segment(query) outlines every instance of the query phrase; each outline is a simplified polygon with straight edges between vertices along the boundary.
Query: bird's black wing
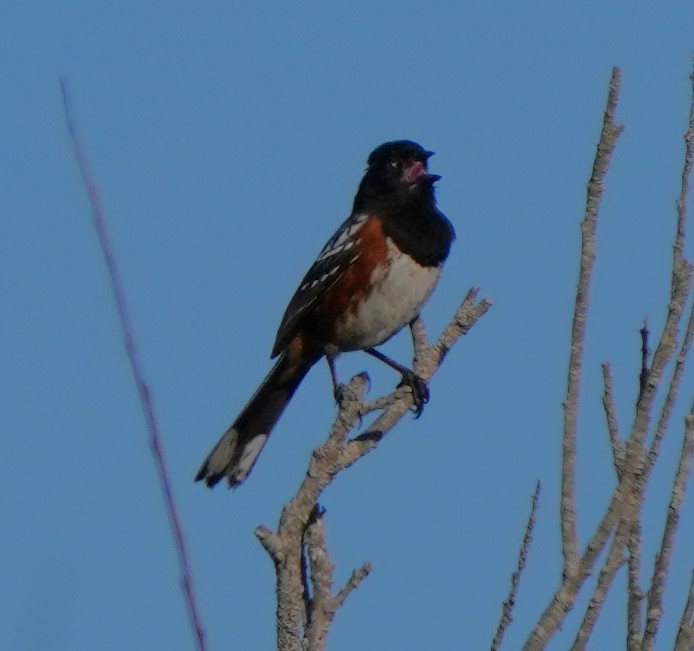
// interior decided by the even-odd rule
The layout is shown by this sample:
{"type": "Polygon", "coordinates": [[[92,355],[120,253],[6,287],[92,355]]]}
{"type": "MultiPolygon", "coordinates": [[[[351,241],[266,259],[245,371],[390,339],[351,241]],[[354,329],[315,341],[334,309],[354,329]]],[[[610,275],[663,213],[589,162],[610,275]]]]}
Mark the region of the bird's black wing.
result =
{"type": "Polygon", "coordinates": [[[286,309],[277,333],[271,357],[277,356],[286,346],[295,334],[300,321],[325,291],[330,288],[359,257],[359,234],[370,215],[362,213],[351,214],[328,241],[300,283],[286,309]]]}

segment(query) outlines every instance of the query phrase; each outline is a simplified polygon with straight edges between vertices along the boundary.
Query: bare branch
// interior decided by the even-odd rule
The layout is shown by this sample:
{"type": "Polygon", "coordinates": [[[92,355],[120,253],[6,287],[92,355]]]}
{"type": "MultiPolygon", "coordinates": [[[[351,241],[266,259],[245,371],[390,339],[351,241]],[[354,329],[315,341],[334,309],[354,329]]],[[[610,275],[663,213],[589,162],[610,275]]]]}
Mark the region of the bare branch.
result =
{"type": "Polygon", "coordinates": [[[595,258],[595,236],[604,180],[616,143],[624,127],[615,123],[614,119],[619,95],[621,76],[618,68],[613,68],[603,123],[592,172],[587,188],[586,210],[582,225],[581,260],[572,328],[566,399],[564,403],[564,427],[562,453],[561,521],[564,564],[562,583],[527,639],[524,651],[541,650],[561,625],[566,615],[573,607],[578,591],[592,569],[620,517],[623,491],[618,487],[602,520],[579,561],[577,554],[577,530],[575,518],[575,483],[577,419],[590,284],[595,258]]]}
{"type": "Polygon", "coordinates": [[[335,611],[341,607],[346,599],[361,583],[369,574],[372,569],[371,563],[366,562],[359,568],[353,571],[347,582],[334,598],[334,609],[335,611]]]}
{"type": "Polygon", "coordinates": [[[645,317],[643,326],[639,331],[641,338],[641,369],[639,377],[639,400],[647,386],[649,370],[648,365],[649,350],[648,343],[650,331],[648,327],[648,319],[645,317]]]}
{"type": "Polygon", "coordinates": [[[258,539],[276,564],[283,562],[283,550],[282,552],[280,541],[277,535],[273,533],[270,529],[260,524],[255,530],[255,534],[258,539]]]}
{"type": "Polygon", "coordinates": [[[331,594],[333,579],[334,565],[331,560],[328,553],[323,516],[324,511],[317,506],[306,529],[305,542],[309,564],[312,589],[308,621],[306,627],[306,640],[311,651],[321,651],[325,646],[330,625],[334,616],[333,599],[331,594]]]}
{"type": "Polygon", "coordinates": [[[674,651],[690,651],[694,645],[694,572],[693,570],[687,599],[683,613],[680,619],[680,623],[675,645],[674,651]]]}
{"type": "Polygon", "coordinates": [[[519,555],[516,569],[512,576],[511,583],[511,588],[507,598],[503,603],[502,614],[495,636],[490,647],[491,651],[499,651],[506,630],[513,620],[513,610],[521,577],[526,564],[530,546],[532,542],[533,531],[535,526],[541,488],[541,483],[538,481],[532,496],[531,510],[529,518],[525,528],[525,532],[519,555]]]}
{"type": "MultiPolygon", "coordinates": [[[[574,605],[577,593],[589,575],[610,535],[614,534],[612,545],[614,553],[621,552],[630,541],[632,550],[638,554],[632,534],[638,529],[646,479],[644,441],[649,426],[654,399],[660,386],[663,372],[673,355],[676,345],[678,327],[691,286],[692,266],[683,256],[686,219],[686,200],[688,188],[688,173],[692,159],[689,136],[687,140],[687,159],[678,209],[677,229],[674,242],[671,288],[666,319],[650,368],[644,373],[631,432],[626,442],[621,475],[609,505],[598,527],[575,565],[570,564],[572,545],[575,541],[574,475],[575,455],[575,405],[568,398],[565,412],[564,465],[562,479],[562,540],[565,558],[564,571],[562,583],[526,642],[525,649],[541,649],[561,624],[566,614],[574,605]]],[[[581,291],[586,247],[587,235],[584,227],[583,253],[572,342],[569,376],[569,386],[576,390],[580,379],[580,358],[575,349],[577,322],[580,327],[581,291]],[[578,368],[573,364],[575,357],[579,360],[578,368]]],[[[636,560],[632,561],[631,586],[634,590],[631,601],[631,633],[634,637],[640,625],[640,613],[636,618],[638,589],[636,560]]],[[[584,330],[578,329],[580,342],[584,330]]],[[[602,152],[599,146],[596,162],[602,152]]],[[[588,255],[588,265],[592,264],[592,258],[588,255]]],[[[574,395],[568,390],[568,397],[574,395]]]]}
{"type": "Polygon", "coordinates": [[[659,455],[661,443],[669,424],[671,415],[680,387],[681,379],[694,335],[694,306],[692,304],[683,342],[680,349],[669,385],[665,401],[663,405],[654,437],[648,452],[644,471],[647,479],[651,472],[659,455]]]}
{"type": "Polygon", "coordinates": [[[66,79],[61,79],[60,83],[66,122],[74,154],[92,211],[92,219],[107,269],[133,379],[137,389],[149,436],[149,442],[177,554],[185,603],[197,648],[201,651],[206,649],[205,635],[195,593],[190,562],[181,520],[176,503],[166,461],[163,444],[149,387],[146,381],[136,344],[134,331],[116,258],[109,236],[106,217],[98,190],[87,161],[86,154],[80,140],[76,121],[72,112],[68,83],[66,79]]]}
{"type": "Polygon", "coordinates": [[[680,194],[676,204],[677,214],[675,239],[673,247],[673,255],[671,279],[671,293],[664,327],[648,373],[648,381],[639,396],[630,443],[627,447],[627,455],[631,446],[633,454],[642,454],[643,442],[650,423],[652,404],[658,389],[663,371],[672,358],[677,343],[677,330],[691,287],[692,266],[684,257],[687,215],[687,205],[692,164],[694,160],[694,73],[690,78],[692,82],[692,101],[690,106],[689,123],[684,137],[685,143],[685,161],[683,167],[680,194]]]}
{"type": "Polygon", "coordinates": [[[676,472],[661,545],[657,555],[649,592],[646,626],[643,637],[642,651],[650,651],[654,648],[655,640],[663,610],[662,601],[666,581],[674,547],[674,543],[687,485],[691,470],[692,456],[694,449],[694,409],[686,418],[685,434],[677,471],[676,472]]]}
{"type": "MultiPolygon", "coordinates": [[[[490,299],[484,299],[478,303],[475,303],[480,289],[476,287],[469,290],[462,303],[450,323],[433,346],[433,356],[429,364],[432,368],[437,367],[442,363],[449,351],[459,338],[467,334],[472,327],[489,309],[494,302],[490,299]]],[[[416,336],[415,329],[412,336],[416,336]]]]}
{"type": "MultiPolygon", "coordinates": [[[[689,183],[694,157],[694,71],[690,77],[692,90],[688,125],[685,135],[685,159],[683,167],[680,194],[677,204],[677,225],[674,245],[670,303],[663,332],[650,369],[648,387],[639,397],[632,439],[634,443],[634,455],[641,454],[644,462],[635,467],[637,509],[640,509],[644,487],[656,458],[679,386],[681,367],[684,363],[681,353],[676,364],[649,456],[647,466],[643,447],[646,431],[649,424],[652,403],[660,381],[660,376],[672,357],[676,346],[677,330],[691,287],[692,266],[684,257],[689,183]]],[[[641,647],[643,651],[652,651],[662,614],[662,597],[679,518],[683,495],[690,472],[694,420],[691,411],[687,418],[682,452],[676,474],[661,547],[657,555],[649,593],[646,624],[641,647]]],[[[680,352],[689,350],[691,317],[680,352]]]]}
{"type": "MultiPolygon", "coordinates": [[[[680,195],[676,203],[677,219],[676,237],[673,249],[673,294],[676,284],[674,279],[675,269],[679,265],[689,269],[691,275],[691,265],[685,264],[683,258],[684,239],[686,235],[687,209],[689,190],[689,183],[694,162],[694,72],[689,76],[692,83],[692,96],[687,130],[684,135],[685,149],[685,157],[681,179],[680,195]]],[[[694,307],[693,305],[686,330],[685,337],[678,356],[654,438],[649,450],[646,468],[647,475],[649,475],[656,461],[662,439],[667,429],[674,402],[679,390],[681,377],[694,333],[694,307]]]]}
{"type": "Polygon", "coordinates": [[[601,611],[606,598],[618,571],[624,564],[627,561],[622,552],[613,546],[601,571],[596,586],[585,613],[582,622],[570,651],[583,651],[593,632],[595,624],[601,611]]]}
{"type": "Polygon", "coordinates": [[[627,634],[626,645],[627,651],[639,651],[642,632],[642,607],[644,595],[641,586],[642,537],[641,524],[637,519],[632,525],[627,545],[628,551],[627,611],[627,634]]]}
{"type": "Polygon", "coordinates": [[[605,413],[613,456],[613,461],[618,479],[621,479],[623,468],[625,452],[625,447],[618,426],[613,390],[613,381],[611,369],[609,362],[602,365],[604,388],[603,399],[602,401],[605,413]]]}
{"type": "Polygon", "coordinates": [[[576,439],[578,408],[583,361],[583,354],[591,277],[595,259],[595,237],[600,204],[602,197],[604,180],[616,143],[624,127],[613,122],[619,96],[621,75],[618,68],[613,68],[602,130],[594,163],[592,175],[587,187],[587,199],[585,216],[581,226],[582,235],[581,258],[571,337],[571,345],[566,398],[564,404],[564,422],[561,509],[562,547],[564,559],[564,574],[575,575],[577,558],[577,531],[575,517],[575,485],[576,439]]]}
{"type": "MultiPolygon", "coordinates": [[[[256,535],[275,562],[277,603],[277,638],[279,651],[320,650],[324,648],[329,626],[336,611],[370,571],[368,563],[353,573],[351,578],[335,597],[329,597],[333,570],[325,545],[322,518],[316,516],[317,500],[336,475],[376,447],[380,441],[412,408],[414,400],[410,387],[401,387],[382,398],[364,404],[364,397],[368,384],[368,376],[361,374],[354,377],[345,388],[339,409],[327,441],[314,450],[306,475],[296,495],[283,509],[276,535],[264,527],[256,529],[256,535]],[[375,422],[357,437],[348,440],[349,433],[361,423],[361,416],[377,409],[384,410],[375,422]],[[306,608],[306,580],[302,568],[303,548],[308,550],[308,562],[313,590],[309,606],[306,608]]],[[[428,381],[440,366],[448,349],[473,326],[490,307],[491,302],[486,300],[476,302],[477,289],[469,291],[443,335],[433,346],[429,346],[423,322],[417,318],[411,325],[415,351],[414,369],[424,379],[428,381]]]]}

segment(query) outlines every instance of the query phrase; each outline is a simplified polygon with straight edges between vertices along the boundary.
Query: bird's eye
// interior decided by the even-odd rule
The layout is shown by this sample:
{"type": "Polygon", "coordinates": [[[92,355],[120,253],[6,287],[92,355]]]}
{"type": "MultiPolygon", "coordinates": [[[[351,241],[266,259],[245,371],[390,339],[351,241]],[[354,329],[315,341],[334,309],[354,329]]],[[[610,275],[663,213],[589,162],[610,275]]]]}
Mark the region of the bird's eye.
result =
{"type": "Polygon", "coordinates": [[[394,169],[396,169],[399,167],[399,163],[397,160],[393,160],[390,162],[390,166],[394,169]]]}

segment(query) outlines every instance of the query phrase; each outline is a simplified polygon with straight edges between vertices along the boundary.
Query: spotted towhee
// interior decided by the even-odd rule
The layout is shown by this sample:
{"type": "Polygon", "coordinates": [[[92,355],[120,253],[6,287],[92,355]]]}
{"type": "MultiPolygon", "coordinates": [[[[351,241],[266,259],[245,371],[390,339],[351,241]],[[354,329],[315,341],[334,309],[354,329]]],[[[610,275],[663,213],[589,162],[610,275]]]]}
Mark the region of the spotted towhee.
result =
{"type": "Polygon", "coordinates": [[[441,177],[428,173],[427,162],[432,153],[412,141],[402,140],[382,144],[369,155],[367,169],[356,195],[351,214],[327,243],[301,282],[286,310],[278,331],[272,354],[280,358],[243,410],[206,459],[195,478],[211,487],[224,477],[233,488],[248,477],[272,429],[309,369],[323,356],[327,357],[337,397],[340,393],[333,360],[342,352],[362,350],[385,362],[403,375],[403,381],[412,387],[416,408],[419,412],[428,398],[427,385],[411,371],[374,349],[414,320],[435,287],[455,235],[451,222],[436,208],[434,183],[441,177]]]}

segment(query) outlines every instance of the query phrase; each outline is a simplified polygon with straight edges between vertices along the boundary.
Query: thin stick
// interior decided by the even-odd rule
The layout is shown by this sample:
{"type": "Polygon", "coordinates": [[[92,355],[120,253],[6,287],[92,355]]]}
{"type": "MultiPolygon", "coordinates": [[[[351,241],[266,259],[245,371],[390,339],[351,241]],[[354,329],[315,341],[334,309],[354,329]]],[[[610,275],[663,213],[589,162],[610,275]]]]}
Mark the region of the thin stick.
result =
{"type": "Polygon", "coordinates": [[[67,79],[61,79],[60,83],[66,122],[78,168],[91,206],[93,223],[107,268],[133,378],[137,388],[149,435],[149,442],[156,468],[177,553],[182,579],[183,592],[190,621],[199,651],[204,651],[206,647],[205,638],[194,589],[192,574],[183,531],[174,496],[150,391],[146,382],[135,344],[134,331],[130,318],[123,286],[118,269],[115,255],[109,238],[105,214],[97,187],[92,177],[80,139],[71,106],[67,79]]]}
{"type": "MultiPolygon", "coordinates": [[[[694,162],[694,70],[690,76],[692,97],[690,107],[688,126],[684,135],[685,149],[685,157],[681,179],[680,194],[676,203],[677,217],[676,237],[673,252],[673,295],[675,286],[675,280],[674,269],[677,265],[678,261],[683,259],[683,251],[686,232],[688,200],[689,194],[689,183],[694,162]]],[[[650,474],[658,454],[661,441],[667,428],[675,397],[678,392],[681,376],[686,358],[690,347],[694,330],[694,305],[690,314],[684,340],[676,364],[654,438],[649,450],[646,468],[646,473],[650,474]]]]}
{"type": "Polygon", "coordinates": [[[636,520],[632,525],[627,544],[628,554],[627,599],[627,630],[626,645],[627,651],[640,651],[640,644],[643,627],[643,620],[642,605],[644,596],[641,587],[642,533],[640,520],[636,520]]]}
{"type": "Polygon", "coordinates": [[[639,377],[639,399],[647,387],[649,371],[648,366],[648,362],[649,352],[648,343],[650,331],[648,327],[648,319],[646,318],[643,326],[639,331],[641,339],[641,369],[639,377]]]}
{"type": "Polygon", "coordinates": [[[603,399],[602,401],[605,413],[610,441],[613,455],[613,461],[618,479],[621,479],[624,464],[625,448],[619,429],[616,413],[616,409],[613,390],[613,381],[610,363],[602,364],[604,388],[603,399]]]}
{"type": "Polygon", "coordinates": [[[694,645],[694,572],[693,570],[687,600],[682,615],[680,619],[680,623],[674,651],[691,651],[692,645],[694,645]]]}
{"type": "Polygon", "coordinates": [[[670,501],[668,506],[666,522],[661,545],[656,557],[649,593],[647,610],[648,614],[641,647],[641,651],[652,651],[663,611],[663,594],[673,552],[675,540],[688,480],[691,472],[692,456],[694,449],[694,410],[686,418],[685,434],[677,471],[676,472],[670,501]]]}
{"type": "Polygon", "coordinates": [[[334,598],[334,609],[336,610],[341,607],[346,599],[354,590],[358,588],[361,582],[368,576],[372,569],[372,566],[370,562],[365,562],[362,566],[354,570],[345,584],[334,598]]]}
{"type": "Polygon", "coordinates": [[[499,651],[506,630],[513,620],[513,609],[515,605],[516,597],[522,573],[526,565],[529,549],[532,542],[533,531],[535,526],[541,488],[541,483],[538,481],[532,496],[532,502],[530,515],[525,529],[525,533],[518,558],[517,567],[512,576],[511,583],[511,588],[507,598],[503,603],[502,614],[496,633],[489,650],[494,651],[499,651]]]}
{"type": "Polygon", "coordinates": [[[667,393],[653,440],[648,451],[644,473],[648,477],[654,466],[659,454],[661,444],[668,427],[675,400],[678,394],[685,365],[694,335],[694,303],[689,316],[684,338],[675,365],[672,377],[669,384],[667,393]]]}
{"type": "Polygon", "coordinates": [[[595,589],[587,607],[582,622],[570,651],[583,651],[593,632],[596,623],[608,593],[613,583],[618,570],[622,567],[626,560],[622,552],[613,546],[601,571],[595,589]]]}
{"type": "Polygon", "coordinates": [[[591,177],[587,187],[587,203],[582,229],[581,261],[573,321],[566,398],[564,404],[564,425],[562,461],[561,515],[562,545],[564,560],[563,581],[526,641],[524,651],[535,651],[545,647],[550,637],[556,632],[567,613],[574,605],[577,593],[592,569],[621,515],[622,505],[621,483],[611,501],[606,513],[579,561],[577,555],[577,531],[575,519],[575,485],[577,417],[590,282],[595,258],[595,234],[604,181],[616,144],[624,128],[614,122],[622,75],[617,67],[612,72],[603,123],[591,177]]]}
{"type": "Polygon", "coordinates": [[[602,199],[604,179],[616,144],[623,127],[614,122],[620,87],[621,76],[618,68],[613,68],[603,125],[592,174],[587,187],[587,201],[584,219],[581,225],[582,236],[581,259],[571,336],[571,345],[566,398],[564,404],[564,434],[563,439],[561,509],[562,547],[564,559],[564,571],[568,574],[574,573],[577,557],[577,531],[575,517],[575,482],[577,421],[585,335],[590,286],[595,259],[595,241],[599,208],[602,199]]]}

